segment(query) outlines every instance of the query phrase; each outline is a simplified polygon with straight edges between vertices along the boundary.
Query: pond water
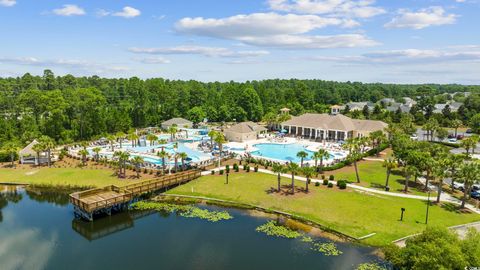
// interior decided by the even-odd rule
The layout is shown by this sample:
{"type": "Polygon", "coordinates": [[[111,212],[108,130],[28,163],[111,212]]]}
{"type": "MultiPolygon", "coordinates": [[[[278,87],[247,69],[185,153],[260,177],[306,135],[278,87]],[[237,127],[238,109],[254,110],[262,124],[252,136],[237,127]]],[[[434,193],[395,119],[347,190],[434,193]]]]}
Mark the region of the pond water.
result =
{"type": "MultiPolygon", "coordinates": [[[[20,269],[212,269],[353,269],[360,263],[374,261],[378,259],[373,253],[375,249],[348,243],[335,243],[343,254],[336,256],[325,256],[318,252],[311,250],[307,244],[297,239],[275,238],[255,231],[256,227],[265,223],[273,217],[253,215],[247,211],[237,209],[201,206],[203,208],[226,210],[235,218],[214,223],[199,219],[152,211],[129,211],[89,222],[73,219],[73,208],[69,205],[67,193],[44,190],[17,190],[13,187],[0,186],[0,266],[1,270],[20,269]]],[[[332,240],[316,236],[314,240],[331,242],[332,240]]]]}

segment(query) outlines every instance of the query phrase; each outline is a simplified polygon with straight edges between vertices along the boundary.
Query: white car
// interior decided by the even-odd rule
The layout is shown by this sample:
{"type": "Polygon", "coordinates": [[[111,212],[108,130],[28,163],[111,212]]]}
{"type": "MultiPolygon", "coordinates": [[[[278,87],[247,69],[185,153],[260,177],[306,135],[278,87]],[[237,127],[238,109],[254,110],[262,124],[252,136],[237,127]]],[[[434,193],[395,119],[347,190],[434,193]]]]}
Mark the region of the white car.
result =
{"type": "Polygon", "coordinates": [[[464,188],[464,184],[462,183],[460,183],[454,182],[454,189],[462,190],[463,192],[464,188]]]}
{"type": "Polygon", "coordinates": [[[417,140],[418,138],[417,134],[413,134],[409,137],[413,140],[417,140]]]}

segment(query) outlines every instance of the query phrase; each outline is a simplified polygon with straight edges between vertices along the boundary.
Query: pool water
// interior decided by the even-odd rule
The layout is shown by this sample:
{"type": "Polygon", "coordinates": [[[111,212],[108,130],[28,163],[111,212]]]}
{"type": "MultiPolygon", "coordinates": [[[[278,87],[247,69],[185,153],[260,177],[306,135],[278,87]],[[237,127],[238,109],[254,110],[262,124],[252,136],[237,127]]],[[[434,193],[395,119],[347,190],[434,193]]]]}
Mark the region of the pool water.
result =
{"type": "MultiPolygon", "coordinates": [[[[314,152],[306,149],[303,145],[297,143],[287,144],[261,143],[263,144],[255,144],[254,146],[258,150],[250,152],[251,155],[256,156],[277,160],[279,161],[300,163],[301,159],[297,157],[297,153],[301,151],[308,153],[308,157],[303,160],[308,161],[312,160],[312,156],[314,152]]],[[[334,157],[331,153],[329,159],[333,159],[334,157]]]]}

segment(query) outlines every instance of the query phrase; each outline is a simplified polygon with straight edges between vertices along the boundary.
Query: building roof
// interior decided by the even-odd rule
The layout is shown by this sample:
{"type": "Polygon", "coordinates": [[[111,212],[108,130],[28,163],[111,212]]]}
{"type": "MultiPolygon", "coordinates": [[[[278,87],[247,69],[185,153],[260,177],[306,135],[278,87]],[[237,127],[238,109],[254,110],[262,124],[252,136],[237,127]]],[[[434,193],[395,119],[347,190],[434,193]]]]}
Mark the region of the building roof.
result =
{"type": "Polygon", "coordinates": [[[167,120],[163,122],[162,121],[162,125],[173,125],[175,124],[180,127],[183,125],[187,124],[191,125],[192,123],[192,122],[183,118],[174,118],[167,120]]]}
{"type": "Polygon", "coordinates": [[[282,123],[282,125],[291,126],[297,126],[308,127],[317,129],[330,130],[335,130],[350,131],[357,130],[368,131],[381,130],[388,125],[384,122],[371,120],[355,120],[341,114],[334,115],[324,114],[320,114],[308,113],[294,118],[282,123]]]}
{"type": "Polygon", "coordinates": [[[33,149],[35,145],[39,144],[40,143],[36,140],[34,140],[24,148],[18,152],[22,156],[32,156],[36,155],[36,153],[33,149]]]}
{"type": "Polygon", "coordinates": [[[225,130],[225,132],[245,133],[248,133],[265,131],[267,130],[266,128],[262,126],[257,124],[250,121],[246,122],[242,122],[235,125],[225,130]]]}
{"type": "Polygon", "coordinates": [[[284,112],[288,112],[291,110],[289,108],[283,107],[285,108],[281,108],[280,111],[284,112]]]}

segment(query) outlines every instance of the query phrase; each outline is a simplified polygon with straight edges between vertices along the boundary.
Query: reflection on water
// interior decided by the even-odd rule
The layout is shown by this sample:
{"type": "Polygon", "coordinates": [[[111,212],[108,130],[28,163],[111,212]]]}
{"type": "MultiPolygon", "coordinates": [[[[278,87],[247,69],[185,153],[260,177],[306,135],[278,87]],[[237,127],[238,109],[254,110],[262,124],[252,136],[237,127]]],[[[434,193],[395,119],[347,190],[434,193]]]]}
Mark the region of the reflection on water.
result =
{"type": "MultiPolygon", "coordinates": [[[[42,189],[0,187],[0,211],[4,219],[0,224],[0,270],[35,269],[119,269],[227,269],[231,270],[248,268],[255,269],[353,269],[360,263],[378,259],[373,254],[374,249],[347,243],[336,242],[343,255],[329,257],[311,250],[309,245],[298,240],[274,238],[255,231],[256,227],[263,224],[272,218],[268,216],[253,216],[247,211],[236,209],[227,209],[235,219],[213,223],[198,219],[181,217],[177,215],[156,212],[132,211],[110,216],[90,222],[73,219],[73,209],[68,203],[68,193],[42,189]]],[[[318,241],[332,241],[320,236],[312,236],[318,241]]],[[[224,210],[225,208],[209,206],[200,206],[215,210],[224,210]]]]}

